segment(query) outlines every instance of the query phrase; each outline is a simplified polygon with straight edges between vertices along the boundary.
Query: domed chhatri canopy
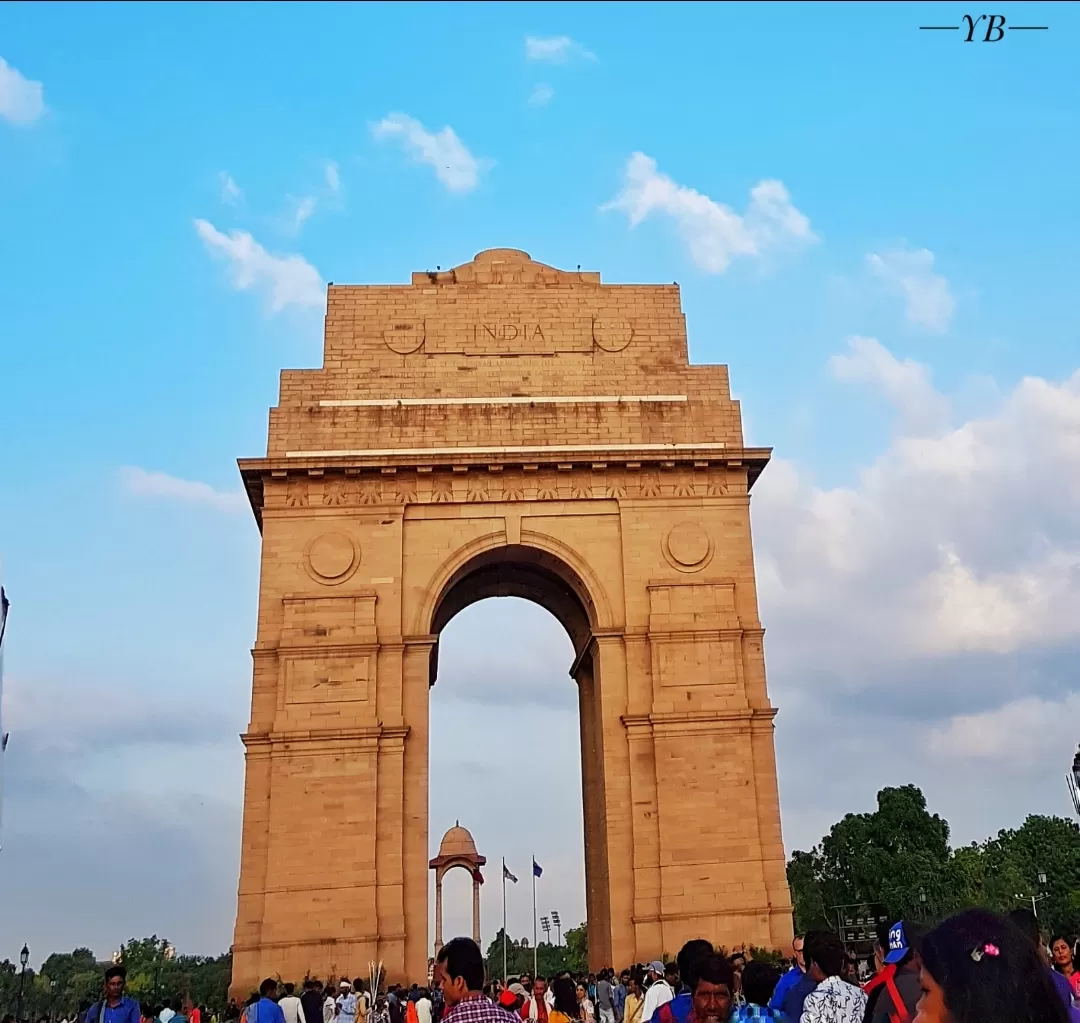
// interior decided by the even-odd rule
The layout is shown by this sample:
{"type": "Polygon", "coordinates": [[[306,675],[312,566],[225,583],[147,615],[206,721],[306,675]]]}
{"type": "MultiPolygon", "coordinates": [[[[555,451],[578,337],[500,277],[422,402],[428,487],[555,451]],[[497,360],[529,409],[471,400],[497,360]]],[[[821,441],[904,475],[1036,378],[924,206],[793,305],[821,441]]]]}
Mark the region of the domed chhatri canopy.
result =
{"type": "Polygon", "coordinates": [[[448,830],[441,841],[438,855],[429,861],[429,868],[435,871],[436,910],[435,915],[435,948],[436,956],[443,943],[442,910],[442,880],[449,869],[460,867],[470,871],[473,884],[473,940],[480,943],[480,886],[484,883],[480,868],[486,864],[486,858],[477,853],[475,843],[469,831],[456,822],[454,827],[448,830]]]}
{"type": "Polygon", "coordinates": [[[457,824],[446,832],[440,844],[438,855],[428,863],[431,869],[436,869],[444,865],[448,867],[459,862],[474,867],[486,865],[486,858],[478,855],[474,841],[469,831],[457,824]]]}

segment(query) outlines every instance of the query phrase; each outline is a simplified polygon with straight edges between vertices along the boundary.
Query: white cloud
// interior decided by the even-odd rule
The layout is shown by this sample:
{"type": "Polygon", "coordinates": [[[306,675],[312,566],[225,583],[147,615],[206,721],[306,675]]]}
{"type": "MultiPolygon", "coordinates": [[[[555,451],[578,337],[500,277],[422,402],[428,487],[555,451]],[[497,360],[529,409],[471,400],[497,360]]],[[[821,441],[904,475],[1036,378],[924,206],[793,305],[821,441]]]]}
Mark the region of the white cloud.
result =
{"type": "Polygon", "coordinates": [[[958,841],[974,840],[1021,822],[1026,813],[1068,813],[1062,776],[1071,760],[1080,695],[1073,668],[1080,653],[1080,370],[1064,381],[1024,378],[1003,393],[986,390],[976,411],[957,419],[958,404],[933,388],[927,367],[894,357],[874,339],[858,338],[830,364],[836,377],[873,389],[900,411],[895,433],[848,485],[820,486],[805,469],[775,457],[753,489],[752,509],[761,618],[768,629],[769,694],[779,708],[777,742],[787,848],[807,847],[845,813],[872,804],[877,787],[912,782],[922,786],[932,806],[951,820],[958,841]],[[995,799],[985,799],[988,771],[993,771],[995,799]],[[820,777],[835,779],[824,790],[820,777]]]}
{"type": "Polygon", "coordinates": [[[242,512],[249,508],[248,500],[243,490],[221,491],[203,482],[186,480],[161,472],[152,472],[139,467],[126,467],[120,471],[122,480],[128,492],[141,496],[156,497],[203,505],[221,511],[233,513],[242,512]]]}
{"type": "Polygon", "coordinates": [[[414,161],[431,165],[439,180],[452,192],[469,192],[477,186],[482,165],[448,125],[436,133],[431,133],[416,119],[400,113],[392,113],[372,128],[376,138],[398,138],[414,161]]]}
{"type": "Polygon", "coordinates": [[[554,95],[554,89],[549,85],[545,83],[537,83],[534,87],[529,97],[528,102],[532,105],[539,106],[543,106],[550,102],[554,95]]]}
{"type": "Polygon", "coordinates": [[[770,250],[793,243],[808,243],[816,240],[807,217],[792,204],[786,188],[779,180],[763,180],[753,188],[746,213],[742,216],[725,204],[717,202],[691,188],[680,185],[658,170],[656,161],[643,153],[635,151],[626,165],[624,190],[601,209],[616,209],[626,214],[632,228],[652,214],[659,213],[671,217],[688,246],[692,260],[705,271],[723,273],[735,257],[760,257],[770,250]]]}
{"type": "Polygon", "coordinates": [[[527,59],[562,64],[568,63],[572,58],[595,60],[596,55],[566,35],[543,37],[525,36],[525,49],[527,59]]]}
{"type": "Polygon", "coordinates": [[[867,263],[872,272],[883,281],[890,292],[905,298],[905,317],[912,323],[933,332],[944,332],[950,324],[955,308],[955,300],[950,292],[947,279],[933,271],[934,257],[932,251],[924,249],[899,249],[881,254],[872,253],[867,255],[867,263]]]}
{"type": "Polygon", "coordinates": [[[860,687],[870,686],[893,657],[909,660],[973,653],[1002,654],[1080,639],[1080,370],[1061,384],[1036,378],[1023,379],[995,410],[955,427],[947,425],[947,400],[930,387],[925,369],[909,362],[900,363],[872,339],[859,339],[853,354],[832,361],[848,379],[873,380],[902,411],[900,432],[851,487],[818,488],[792,464],[775,459],[753,491],[762,602],[771,609],[771,628],[784,632],[800,660],[818,658],[840,679],[860,687]]]}
{"type": "Polygon", "coordinates": [[[25,77],[0,56],[0,116],[13,124],[21,125],[30,124],[43,115],[45,107],[42,83],[25,77]]]}
{"type": "Polygon", "coordinates": [[[1026,772],[1059,769],[1063,775],[1076,740],[1076,722],[1080,709],[1080,693],[1070,693],[1060,700],[1048,700],[1036,695],[1020,698],[983,712],[955,715],[942,725],[932,728],[925,741],[926,750],[941,761],[969,760],[985,760],[1012,771],[1026,772]]]}
{"type": "Polygon", "coordinates": [[[340,175],[338,166],[335,161],[327,161],[324,170],[326,184],[327,188],[332,195],[337,195],[341,189],[340,175]]]}
{"type": "Polygon", "coordinates": [[[242,191],[229,173],[223,171],[219,173],[220,189],[220,199],[223,204],[230,205],[236,205],[243,195],[242,191]]]}
{"type": "Polygon", "coordinates": [[[275,256],[270,254],[247,232],[235,230],[225,235],[206,220],[198,219],[194,222],[197,231],[211,253],[229,259],[234,273],[234,285],[239,291],[257,287],[265,289],[269,294],[272,311],[277,312],[290,305],[322,307],[325,300],[324,286],[318,271],[300,255],[275,256]]]}
{"type": "Polygon", "coordinates": [[[836,379],[848,382],[865,383],[882,392],[900,414],[902,432],[919,435],[941,429],[949,423],[949,401],[933,387],[926,367],[909,359],[902,362],[894,356],[875,338],[855,336],[849,339],[850,354],[837,354],[831,357],[829,366],[836,379]]]}

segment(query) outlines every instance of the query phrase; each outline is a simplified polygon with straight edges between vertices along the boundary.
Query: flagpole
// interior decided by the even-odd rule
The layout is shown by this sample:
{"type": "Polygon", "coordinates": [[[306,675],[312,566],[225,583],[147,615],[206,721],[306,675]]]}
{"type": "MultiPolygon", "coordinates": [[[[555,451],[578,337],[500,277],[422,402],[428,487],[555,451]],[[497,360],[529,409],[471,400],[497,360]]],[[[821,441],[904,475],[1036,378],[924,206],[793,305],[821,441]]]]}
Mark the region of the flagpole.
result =
{"type": "Polygon", "coordinates": [[[534,961],[533,970],[533,978],[534,984],[537,973],[537,923],[536,900],[536,864],[535,857],[533,854],[532,861],[532,868],[531,872],[532,876],[533,914],[533,957],[534,961]]]}
{"type": "Polygon", "coordinates": [[[502,897],[503,919],[503,983],[506,984],[507,978],[507,958],[506,905],[506,873],[505,856],[502,859],[502,897]]]}

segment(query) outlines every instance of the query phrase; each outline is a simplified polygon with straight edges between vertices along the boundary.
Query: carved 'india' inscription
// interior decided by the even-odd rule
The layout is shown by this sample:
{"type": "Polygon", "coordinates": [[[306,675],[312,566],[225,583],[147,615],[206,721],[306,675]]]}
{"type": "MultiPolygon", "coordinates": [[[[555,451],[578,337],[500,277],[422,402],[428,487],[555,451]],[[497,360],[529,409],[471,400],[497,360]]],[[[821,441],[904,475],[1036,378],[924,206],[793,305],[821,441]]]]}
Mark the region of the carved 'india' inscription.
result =
{"type": "Polygon", "coordinates": [[[528,341],[539,340],[548,340],[540,323],[480,323],[469,325],[472,341],[482,341],[486,339],[501,341],[511,341],[519,339],[528,341]]]}

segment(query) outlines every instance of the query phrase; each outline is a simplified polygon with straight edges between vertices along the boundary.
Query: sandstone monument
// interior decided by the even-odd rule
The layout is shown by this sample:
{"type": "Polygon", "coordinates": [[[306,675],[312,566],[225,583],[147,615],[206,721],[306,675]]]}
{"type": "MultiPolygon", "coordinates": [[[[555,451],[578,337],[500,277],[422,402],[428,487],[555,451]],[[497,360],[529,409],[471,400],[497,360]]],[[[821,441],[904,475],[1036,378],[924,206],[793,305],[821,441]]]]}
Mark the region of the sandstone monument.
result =
{"type": "Polygon", "coordinates": [[[769,458],[769,449],[744,447],[739,407],[730,397],[726,366],[691,366],[677,285],[602,285],[598,273],[558,271],[514,249],[492,249],[449,271],[414,273],[408,286],[329,286],[323,369],[283,371],[265,458],[240,460],[241,471],[263,538],[251,719],[247,732],[242,860],[234,951],[234,990],[246,993],[262,976],[351,975],[382,959],[392,981],[424,979],[428,953],[428,777],[429,687],[437,682],[439,632],[458,611],[484,597],[516,594],[548,608],[566,628],[576,652],[569,669],[580,695],[589,947],[593,967],[647,961],[699,934],[720,942],[781,946],[792,938],[773,748],[751,545],[748,492],[769,458]]]}

